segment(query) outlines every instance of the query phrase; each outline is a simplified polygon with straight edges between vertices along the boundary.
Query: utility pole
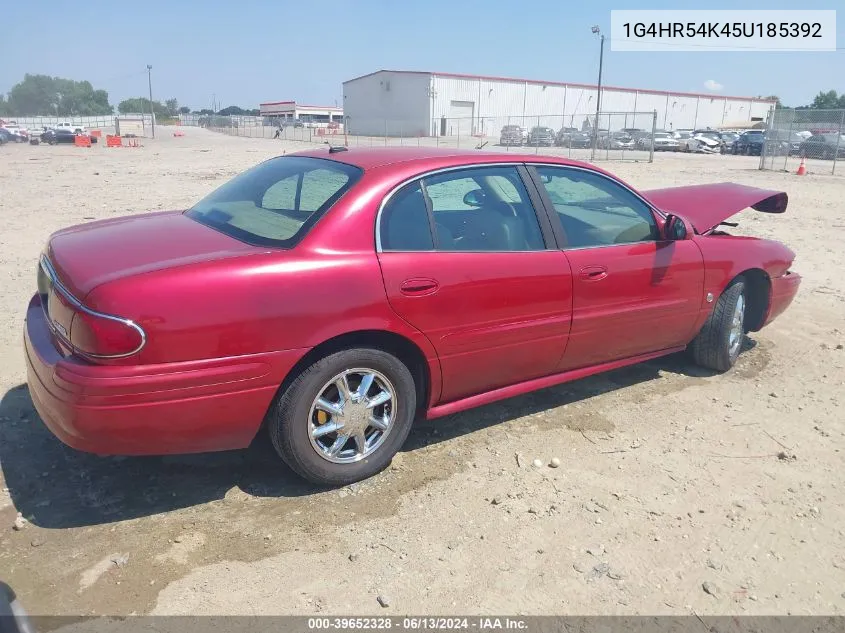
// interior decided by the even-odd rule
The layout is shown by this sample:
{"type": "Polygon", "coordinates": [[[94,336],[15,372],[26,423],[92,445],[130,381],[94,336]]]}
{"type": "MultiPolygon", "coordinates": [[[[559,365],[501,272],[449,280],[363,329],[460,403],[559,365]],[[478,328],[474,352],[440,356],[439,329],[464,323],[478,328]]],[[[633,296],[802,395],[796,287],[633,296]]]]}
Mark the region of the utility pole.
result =
{"type": "Polygon", "coordinates": [[[151,122],[152,130],[152,138],[155,138],[155,117],[154,113],[152,93],[151,82],[151,72],[152,66],[148,64],[147,66],[148,74],[149,99],[150,105],[151,122]]]}
{"type": "Polygon", "coordinates": [[[595,123],[593,133],[593,139],[591,156],[591,160],[595,159],[595,154],[599,130],[599,119],[601,103],[602,72],[603,66],[603,50],[605,38],[604,34],[600,34],[600,26],[596,25],[591,28],[592,33],[600,35],[600,55],[598,77],[597,87],[596,114],[595,123]]]}

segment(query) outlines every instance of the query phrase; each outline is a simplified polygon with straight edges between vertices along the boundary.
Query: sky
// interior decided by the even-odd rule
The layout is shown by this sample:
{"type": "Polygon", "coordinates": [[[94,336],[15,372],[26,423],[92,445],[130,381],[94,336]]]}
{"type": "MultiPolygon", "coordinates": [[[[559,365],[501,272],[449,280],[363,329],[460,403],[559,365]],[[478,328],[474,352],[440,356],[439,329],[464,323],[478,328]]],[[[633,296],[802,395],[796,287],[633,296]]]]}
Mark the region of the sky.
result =
{"type": "Polygon", "coordinates": [[[311,3],[282,0],[218,0],[121,2],[93,0],[68,4],[60,0],[38,0],[37,15],[68,15],[64,20],[39,19],[37,34],[30,28],[4,29],[0,43],[0,92],[7,93],[27,72],[88,81],[109,92],[112,105],[127,97],[148,95],[146,64],[152,65],[153,99],[173,98],[194,109],[209,108],[214,97],[219,104],[255,108],[260,102],[294,100],[304,104],[331,105],[342,102],[342,81],[380,69],[435,71],[595,84],[600,46],[590,27],[597,25],[610,36],[610,9],[730,9],[840,9],[837,19],[837,52],[727,52],[702,49],[695,52],[614,52],[606,42],[603,83],[612,86],[748,96],[777,94],[786,105],[807,105],[820,90],[845,90],[845,9],[840,0],[776,0],[724,3],[720,6],[679,1],[524,0],[520,2],[496,0],[321,0],[311,3]]]}

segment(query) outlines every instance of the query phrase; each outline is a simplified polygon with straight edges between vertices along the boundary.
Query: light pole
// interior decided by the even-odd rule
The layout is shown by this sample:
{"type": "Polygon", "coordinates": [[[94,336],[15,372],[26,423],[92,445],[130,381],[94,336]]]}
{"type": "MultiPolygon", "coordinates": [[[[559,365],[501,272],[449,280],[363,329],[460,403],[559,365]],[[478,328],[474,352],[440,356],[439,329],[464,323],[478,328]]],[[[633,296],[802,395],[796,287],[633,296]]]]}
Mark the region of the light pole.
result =
{"type": "Polygon", "coordinates": [[[594,25],[591,29],[591,33],[600,35],[600,53],[598,77],[596,107],[596,115],[593,135],[593,139],[591,156],[591,160],[593,160],[595,156],[595,152],[597,145],[599,126],[599,119],[601,103],[602,70],[603,68],[603,51],[605,36],[601,33],[598,25],[594,25]]]}
{"type": "Polygon", "coordinates": [[[152,66],[148,64],[147,66],[148,74],[149,99],[150,105],[151,122],[152,130],[152,138],[155,138],[155,118],[153,104],[151,84],[151,72],[152,66]]]}

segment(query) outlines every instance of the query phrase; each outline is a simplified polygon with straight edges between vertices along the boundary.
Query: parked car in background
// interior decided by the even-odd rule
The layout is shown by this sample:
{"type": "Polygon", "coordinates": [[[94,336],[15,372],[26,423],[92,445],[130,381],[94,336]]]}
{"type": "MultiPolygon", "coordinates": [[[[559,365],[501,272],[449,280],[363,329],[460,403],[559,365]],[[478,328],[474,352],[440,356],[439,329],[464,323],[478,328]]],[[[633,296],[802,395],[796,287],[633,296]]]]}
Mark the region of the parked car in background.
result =
{"type": "MultiPolygon", "coordinates": [[[[671,133],[665,132],[655,132],[654,137],[654,151],[677,151],[678,147],[678,142],[671,133]]],[[[652,145],[651,138],[647,136],[637,139],[636,143],[636,147],[642,150],[649,151],[652,145]]]]}
{"type": "Polygon", "coordinates": [[[681,151],[683,143],[692,136],[691,131],[680,131],[676,130],[672,132],[672,136],[674,137],[678,144],[678,151],[681,151]]]}
{"type": "Polygon", "coordinates": [[[575,128],[569,127],[564,127],[556,134],[555,144],[562,147],[573,148],[587,148],[591,147],[591,139],[590,135],[575,128]]]}
{"type": "Polygon", "coordinates": [[[391,148],[319,148],[267,160],[224,184],[186,211],[165,211],[91,222],[53,233],[38,259],[36,291],[27,305],[23,336],[30,398],[48,428],[69,446],[98,454],[172,454],[245,448],[263,428],[280,456],[299,475],[324,485],[347,485],[383,470],[404,443],[415,419],[437,418],[513,396],[688,349],[695,363],[721,373],[735,365],[746,333],[758,331],[786,309],[799,289],[800,276],[790,270],[796,254],[776,241],[726,234],[721,223],[747,207],[772,214],[786,211],[787,194],[729,183],[640,191],[593,165],[551,156],[418,147],[391,148]]]}
{"type": "MultiPolygon", "coordinates": [[[[77,136],[83,135],[87,137],[87,135],[70,131],[66,129],[57,128],[55,129],[49,129],[42,133],[40,137],[41,142],[47,143],[51,145],[67,143],[74,143],[77,136]]],[[[92,143],[97,143],[97,137],[89,137],[92,143]]]]}
{"type": "Polygon", "coordinates": [[[598,147],[603,149],[620,150],[630,150],[635,149],[635,144],[634,139],[626,132],[618,131],[604,136],[600,136],[598,140],[598,147]]]}
{"type": "Polygon", "coordinates": [[[731,154],[754,155],[760,155],[762,151],[765,140],[765,135],[763,130],[747,130],[739,135],[736,141],[731,145],[731,154]]]}
{"type": "Polygon", "coordinates": [[[798,154],[810,158],[831,159],[845,157],[845,135],[834,134],[816,134],[811,136],[799,144],[798,154]]]}
{"type": "Polygon", "coordinates": [[[499,144],[503,146],[522,146],[524,141],[523,135],[523,131],[521,127],[517,125],[505,125],[501,130],[499,144]]]}
{"type": "Polygon", "coordinates": [[[721,139],[718,134],[694,132],[690,137],[679,140],[678,143],[679,150],[684,152],[705,153],[721,153],[722,144],[721,139]]]}
{"type": "Polygon", "coordinates": [[[2,145],[10,142],[14,142],[14,138],[10,132],[4,128],[0,127],[0,145],[2,145]]]}
{"type": "Polygon", "coordinates": [[[75,124],[67,122],[56,124],[51,129],[64,131],[74,133],[86,133],[86,129],[84,125],[79,124],[75,124]]]}
{"type": "Polygon", "coordinates": [[[721,145],[720,152],[723,154],[728,153],[731,151],[733,144],[739,137],[739,133],[733,132],[721,132],[720,136],[721,140],[721,145]]]}
{"type": "Polygon", "coordinates": [[[9,141],[23,143],[28,142],[28,133],[26,129],[12,123],[8,123],[2,126],[2,129],[5,129],[9,136],[9,141]]]}
{"type": "Polygon", "coordinates": [[[541,126],[536,126],[531,129],[529,136],[528,144],[532,146],[553,146],[555,142],[555,133],[552,128],[541,126]]]}
{"type": "Polygon", "coordinates": [[[765,150],[767,155],[797,155],[800,151],[801,143],[805,140],[796,132],[792,132],[788,130],[768,130],[764,133],[765,141],[765,150]]]}

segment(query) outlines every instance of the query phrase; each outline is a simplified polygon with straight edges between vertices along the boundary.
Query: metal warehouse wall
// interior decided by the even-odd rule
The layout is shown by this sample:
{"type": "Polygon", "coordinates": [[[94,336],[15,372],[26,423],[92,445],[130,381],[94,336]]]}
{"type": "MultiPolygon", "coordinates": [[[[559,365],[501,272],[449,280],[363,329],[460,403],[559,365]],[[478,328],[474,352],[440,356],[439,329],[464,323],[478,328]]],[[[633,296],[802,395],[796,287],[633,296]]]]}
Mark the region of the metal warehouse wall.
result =
{"type": "MultiPolygon", "coordinates": [[[[432,83],[434,87],[434,118],[448,117],[450,129],[447,134],[495,133],[499,130],[485,130],[492,123],[507,123],[509,116],[517,125],[526,116],[526,124],[535,125],[582,127],[586,117],[592,118],[595,112],[597,91],[593,88],[567,85],[545,85],[531,82],[443,76],[434,75],[432,83]],[[468,117],[476,122],[466,121],[468,117]]],[[[657,112],[657,127],[667,129],[715,127],[727,121],[748,121],[755,117],[765,120],[771,104],[750,99],[736,99],[717,96],[698,96],[661,94],[632,90],[618,90],[603,88],[602,93],[602,112],[657,112]]],[[[611,127],[645,126],[643,117],[625,123],[624,117],[613,117],[611,127]]],[[[599,127],[608,127],[603,121],[599,127]]]]}
{"type": "MultiPolygon", "coordinates": [[[[596,105],[596,89],[584,86],[552,84],[514,80],[382,71],[344,83],[344,109],[349,132],[353,134],[398,136],[437,135],[497,135],[502,126],[512,122],[526,127],[542,125],[557,129],[564,126],[583,128],[586,120],[593,121],[596,105]]],[[[633,112],[650,113],[657,110],[657,128],[670,130],[690,128],[715,127],[727,122],[749,121],[756,117],[764,121],[772,104],[755,100],[705,95],[656,94],[644,91],[603,88],[602,93],[602,112],[628,113],[633,112]]],[[[599,127],[615,129],[630,127],[651,128],[651,116],[630,117],[614,116],[600,122],[599,127]]]]}
{"type": "Polygon", "coordinates": [[[379,72],[343,83],[344,115],[344,122],[350,134],[374,136],[429,136],[431,132],[430,97],[430,75],[426,73],[401,73],[379,72]]]}

